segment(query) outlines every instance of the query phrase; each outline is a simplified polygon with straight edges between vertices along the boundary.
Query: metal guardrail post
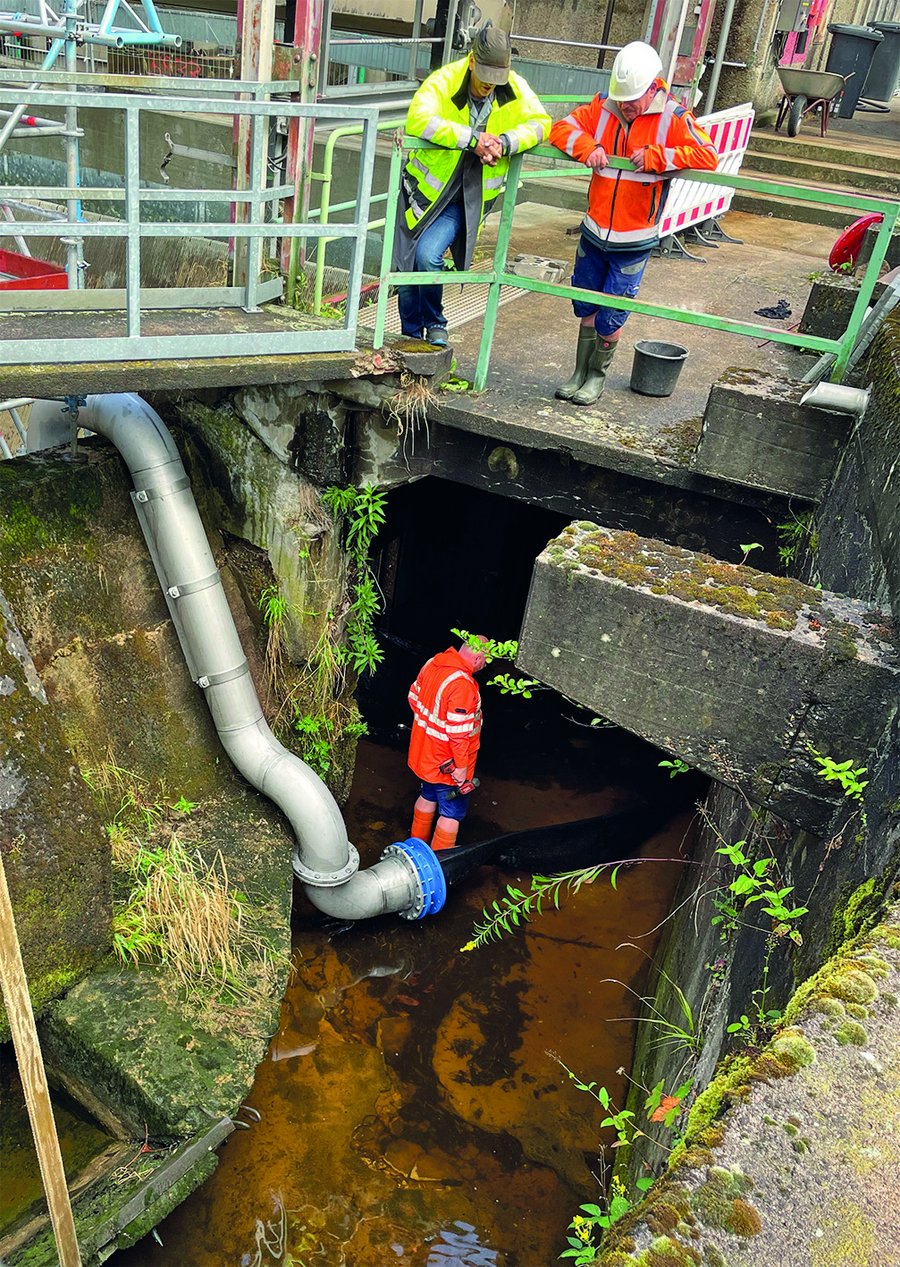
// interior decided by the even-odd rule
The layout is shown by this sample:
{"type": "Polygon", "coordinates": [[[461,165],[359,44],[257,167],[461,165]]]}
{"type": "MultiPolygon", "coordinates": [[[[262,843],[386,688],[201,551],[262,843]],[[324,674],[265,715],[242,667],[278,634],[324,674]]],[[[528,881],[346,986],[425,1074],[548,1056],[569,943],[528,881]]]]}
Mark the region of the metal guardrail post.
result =
{"type": "MultiPolygon", "coordinates": [[[[346,210],[358,206],[356,201],[342,203],[332,209],[330,202],[335,151],[338,140],[350,135],[359,135],[363,133],[363,124],[334,129],[329,135],[325,148],[322,173],[312,173],[312,178],[322,180],[322,190],[318,215],[320,224],[329,224],[332,210],[346,210]]],[[[318,315],[322,312],[325,261],[326,251],[330,238],[321,237],[316,243],[316,266],[314,286],[314,312],[318,315]]],[[[376,132],[394,129],[402,124],[402,120],[380,120],[376,126],[376,132]]],[[[377,227],[377,223],[369,221],[367,228],[377,227]]],[[[386,199],[386,195],[376,195],[377,200],[386,199]]],[[[369,203],[375,200],[369,192],[369,203]]]]}
{"type": "Polygon", "coordinates": [[[885,210],[883,219],[879,227],[854,306],[831,373],[831,381],[838,382],[842,380],[861,327],[884,261],[891,237],[900,217],[900,204],[893,204],[891,208],[885,210]]]}
{"type": "Polygon", "coordinates": [[[383,348],[389,291],[389,287],[396,222],[399,200],[400,177],[403,152],[401,145],[393,145],[392,149],[388,191],[389,195],[386,210],[385,227],[380,275],[382,280],[378,292],[373,340],[375,349],[383,348]]]}
{"type": "MultiPolygon", "coordinates": [[[[249,196],[247,203],[247,220],[252,224],[258,224],[263,218],[261,195],[265,193],[266,177],[266,152],[268,141],[268,119],[254,113],[249,120],[249,147],[250,151],[249,196]]],[[[258,311],[259,280],[262,262],[263,239],[259,235],[246,239],[244,295],[244,309],[249,312],[258,311]]],[[[262,95],[258,90],[253,93],[254,102],[261,101],[262,95]]]]}
{"type": "MultiPolygon", "coordinates": [[[[363,159],[358,168],[357,199],[357,218],[361,224],[365,224],[369,217],[369,202],[375,156],[375,144],[377,133],[375,121],[369,117],[363,125],[363,141],[361,155],[363,159]]],[[[355,334],[358,315],[358,301],[361,284],[367,237],[367,233],[361,232],[352,239],[351,261],[348,278],[347,296],[356,296],[356,302],[352,309],[352,322],[348,308],[348,325],[355,334]]]]}
{"type": "Polygon", "coordinates": [[[141,325],[141,228],[140,183],[140,120],[139,107],[136,103],[125,110],[125,213],[127,226],[126,253],[126,329],[129,337],[139,336],[141,325]]]}
{"type": "Polygon", "coordinates": [[[493,260],[494,277],[489,286],[482,335],[476,367],[474,382],[475,392],[483,391],[486,385],[503,277],[506,273],[506,265],[517,199],[523,155],[517,154],[510,159],[509,172],[503,202],[493,260]]]}

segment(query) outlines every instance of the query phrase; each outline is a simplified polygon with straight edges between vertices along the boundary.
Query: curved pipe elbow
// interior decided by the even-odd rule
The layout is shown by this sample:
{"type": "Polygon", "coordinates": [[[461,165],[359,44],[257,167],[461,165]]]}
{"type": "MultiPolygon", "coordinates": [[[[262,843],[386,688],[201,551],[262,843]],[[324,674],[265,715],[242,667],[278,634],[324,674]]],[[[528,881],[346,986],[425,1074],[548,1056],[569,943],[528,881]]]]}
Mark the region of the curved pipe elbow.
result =
{"type": "Polygon", "coordinates": [[[394,912],[413,919],[441,908],[447,890],[432,851],[418,841],[390,846],[382,860],[361,873],[338,805],[318,775],[277,740],[266,723],[242,653],[238,636],[175,443],[158,414],[139,396],[129,393],[88,396],[81,424],[105,437],[115,446],[131,471],[139,502],[152,501],[153,510],[140,517],[161,584],[167,594],[181,645],[192,674],[203,687],[218,735],[228,757],[248,782],[277,804],[289,820],[297,841],[294,869],[313,905],[338,919],[361,919],[394,912]]]}
{"type": "Polygon", "coordinates": [[[310,902],[322,913],[341,920],[354,920],[370,918],[385,914],[408,914],[413,918],[421,890],[413,872],[399,858],[384,858],[371,867],[357,872],[352,878],[342,885],[324,888],[304,882],[303,887],[310,902]]]}
{"type": "Polygon", "coordinates": [[[294,832],[303,864],[312,870],[325,874],[345,869],[350,857],[350,845],[342,815],[328,788],[314,771],[276,739],[261,717],[259,721],[234,730],[220,729],[219,736],[226,753],[236,768],[249,782],[278,806],[288,819],[294,832]]]}

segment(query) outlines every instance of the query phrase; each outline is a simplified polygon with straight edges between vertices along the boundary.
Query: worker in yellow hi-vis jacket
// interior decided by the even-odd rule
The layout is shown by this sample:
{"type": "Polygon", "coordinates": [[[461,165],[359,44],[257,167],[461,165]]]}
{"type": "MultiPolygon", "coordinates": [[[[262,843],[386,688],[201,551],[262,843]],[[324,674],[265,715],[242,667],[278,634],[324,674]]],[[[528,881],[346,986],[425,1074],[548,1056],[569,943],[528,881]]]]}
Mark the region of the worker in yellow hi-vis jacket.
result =
{"type": "MultiPolygon", "coordinates": [[[[476,35],[470,54],[433,72],[418,89],[409,107],[406,131],[441,148],[413,151],[404,170],[392,265],[395,271],[441,271],[448,248],[456,269],[469,269],[483,218],[504,187],[510,155],[532,148],[548,138],[551,119],[524,79],[511,70],[511,48],[508,33],[487,23],[476,35]]],[[[441,285],[399,287],[399,307],[402,333],[445,347],[448,342],[441,285]]]]}

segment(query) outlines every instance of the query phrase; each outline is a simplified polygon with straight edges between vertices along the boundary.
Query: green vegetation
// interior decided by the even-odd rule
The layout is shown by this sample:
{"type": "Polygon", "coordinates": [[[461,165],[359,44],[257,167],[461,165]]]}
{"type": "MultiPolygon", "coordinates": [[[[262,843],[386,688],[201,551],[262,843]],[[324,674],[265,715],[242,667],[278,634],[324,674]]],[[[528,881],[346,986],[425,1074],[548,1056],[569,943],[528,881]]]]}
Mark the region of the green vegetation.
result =
{"type": "MultiPolygon", "coordinates": [[[[352,698],[353,679],[375,671],[385,656],[374,634],[374,620],[381,608],[381,597],[368,561],[372,540],[386,518],[386,494],[371,483],[360,487],[330,487],[322,496],[342,536],[348,559],[347,600],[340,611],[326,610],[321,630],[305,668],[293,682],[288,683],[285,623],[292,609],[276,585],[266,585],[257,600],[267,634],[266,659],[268,694],[278,701],[275,730],[288,729],[303,760],[323,779],[335,772],[339,747],[368,733],[352,698]]],[[[323,613],[305,612],[297,615],[319,617],[323,613]]]]}
{"type": "MultiPolygon", "coordinates": [[[[619,1174],[613,1174],[601,1204],[591,1203],[582,1204],[570,1223],[566,1249],[559,1257],[573,1259],[576,1267],[587,1267],[596,1262],[601,1251],[601,1236],[634,1208],[635,1203],[653,1184],[652,1176],[642,1176],[635,1181],[633,1196],[629,1194],[619,1174]]],[[[649,1135],[639,1126],[635,1112],[627,1108],[617,1108],[607,1088],[594,1082],[585,1083],[553,1053],[549,1053],[560,1065],[578,1090],[592,1097],[606,1114],[599,1123],[600,1129],[614,1132],[614,1141],[601,1152],[600,1161],[604,1180],[609,1167],[606,1151],[615,1151],[618,1158],[639,1138],[649,1139],[667,1154],[671,1151],[669,1146],[649,1135]]],[[[665,1093],[665,1081],[661,1079],[651,1091],[634,1083],[636,1090],[644,1094],[643,1115],[647,1123],[661,1123],[666,1130],[675,1132],[683,1111],[683,1103],[693,1083],[689,1078],[670,1093],[665,1093]]],[[[673,1227],[678,1220],[678,1212],[674,1211],[673,1227]]]]}
{"type": "MultiPolygon", "coordinates": [[[[500,641],[474,634],[466,630],[454,628],[450,632],[475,651],[484,653],[487,665],[498,659],[513,662],[518,654],[518,640],[500,641]]],[[[535,689],[544,689],[538,679],[516,678],[506,672],[487,680],[486,686],[497,686],[502,694],[508,694],[528,699],[532,698],[535,689]]]]}
{"type": "Polygon", "coordinates": [[[678,757],[671,760],[663,760],[657,763],[659,768],[668,769],[669,773],[669,779],[674,778],[681,774],[687,774],[690,770],[690,766],[678,757]]]}
{"type": "Polygon", "coordinates": [[[808,749],[818,767],[818,776],[828,781],[838,781],[844,795],[862,804],[864,790],[868,785],[869,780],[863,780],[862,776],[867,773],[867,766],[855,767],[851,758],[837,764],[830,756],[821,755],[812,745],[807,745],[808,749]]]}
{"type": "Polygon", "coordinates": [[[188,821],[201,806],[181,795],[173,800],[131,772],[109,762],[82,775],[96,798],[110,815],[107,827],[116,879],[113,918],[113,950],[122,963],[137,966],[143,962],[163,963],[176,987],[188,993],[201,991],[231,1003],[267,994],[275,968],[271,945],[246,895],[231,884],[222,852],[217,849],[207,861],[188,821]]]}
{"type": "Polygon", "coordinates": [[[813,553],[818,547],[818,533],[812,529],[813,516],[812,511],[799,515],[792,511],[790,520],[775,525],[780,543],[778,549],[779,560],[787,568],[795,562],[802,547],[806,542],[813,553]]]}

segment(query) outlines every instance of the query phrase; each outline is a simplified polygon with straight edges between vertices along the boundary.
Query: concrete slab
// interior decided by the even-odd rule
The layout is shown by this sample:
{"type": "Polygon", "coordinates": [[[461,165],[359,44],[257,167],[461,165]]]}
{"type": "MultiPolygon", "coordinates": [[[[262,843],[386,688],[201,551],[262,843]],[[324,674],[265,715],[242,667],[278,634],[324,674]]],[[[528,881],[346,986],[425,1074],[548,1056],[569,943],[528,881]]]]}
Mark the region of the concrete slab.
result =
{"type": "Polygon", "coordinates": [[[813,751],[840,760],[854,752],[863,766],[893,716],[900,687],[900,666],[890,616],[859,603],[800,583],[637,536],[576,521],[548,545],[536,563],[520,638],[517,666],[571,698],[738,790],[751,800],[818,835],[826,834],[845,797],[839,783],[823,781],[813,751]]]}
{"type": "MultiPolygon", "coordinates": [[[[398,335],[387,337],[385,351],[374,356],[369,332],[359,332],[356,349],[344,352],[319,352],[296,355],[241,355],[163,360],[131,359],[101,363],[60,364],[35,362],[29,350],[34,339],[83,337],[87,326],[97,338],[124,333],[124,314],[105,312],[62,312],[53,314],[20,312],[0,314],[0,340],[13,340],[23,348],[23,364],[0,365],[0,400],[24,397],[46,397],[128,391],[170,391],[300,382],[316,382],[366,375],[377,377],[404,370],[427,376],[446,373],[451,359],[448,350],[398,335]]],[[[196,334],[201,324],[205,333],[282,332],[287,328],[318,329],[334,327],[331,320],[291,312],[280,305],[271,305],[252,315],[238,310],[171,310],[146,313],[141,327],[146,335],[196,334]]],[[[4,425],[4,433],[14,437],[12,429],[4,425]]]]}
{"type": "Polygon", "coordinates": [[[735,371],[725,374],[711,389],[693,468],[709,475],[809,501],[821,501],[856,420],[851,414],[801,404],[808,386],[782,377],[759,372],[735,371]]]}
{"type": "MultiPolygon", "coordinates": [[[[578,323],[567,300],[530,293],[499,311],[487,391],[477,398],[457,396],[441,414],[453,426],[453,416],[515,414],[519,426],[537,433],[556,428],[591,437],[621,454],[687,464],[712,385],[727,367],[755,368],[800,379],[811,358],[783,345],[636,314],[628,320],[605,394],[595,407],[582,408],[553,399],[554,387],[570,374],[578,323]],[[674,394],[668,398],[649,398],[629,391],[633,343],[648,338],[681,343],[690,351],[674,394]]],[[[771,323],[778,330],[799,323],[811,284],[809,274],[824,267],[834,238],[831,229],[732,213],[727,220],[727,230],[745,243],[700,250],[707,264],[669,258],[651,258],[641,290],[641,299],[766,324],[753,310],[787,298],[793,314],[784,322],[771,323]]],[[[531,252],[573,260],[577,237],[567,232],[581,222],[578,213],[526,202],[517,211],[510,253],[531,252]]],[[[473,379],[482,327],[478,321],[452,333],[459,377],[473,379]]],[[[493,244],[496,222],[487,223],[478,254],[488,257],[493,244]]]]}

